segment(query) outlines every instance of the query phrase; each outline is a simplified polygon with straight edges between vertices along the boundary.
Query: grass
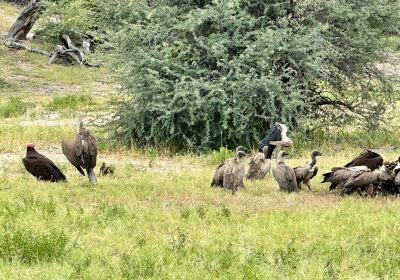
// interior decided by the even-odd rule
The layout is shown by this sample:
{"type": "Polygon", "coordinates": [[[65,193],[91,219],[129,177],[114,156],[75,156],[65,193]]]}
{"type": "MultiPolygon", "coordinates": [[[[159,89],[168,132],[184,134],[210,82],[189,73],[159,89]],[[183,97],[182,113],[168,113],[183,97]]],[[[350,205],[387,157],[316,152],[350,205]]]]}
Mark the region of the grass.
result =
{"type": "MultiPolygon", "coordinates": [[[[192,169],[181,168],[164,172],[144,171],[132,171],[131,166],[123,161],[118,162],[115,177],[100,177],[97,187],[90,187],[84,178],[70,165],[60,164],[68,178],[68,182],[59,184],[39,182],[21,168],[19,160],[10,165],[12,173],[0,168],[2,195],[0,199],[0,219],[2,226],[0,247],[11,253],[1,255],[0,273],[4,278],[13,279],[27,275],[35,279],[53,279],[55,275],[62,278],[87,279],[204,279],[235,279],[323,279],[394,279],[400,274],[398,246],[400,227],[397,217],[400,210],[400,202],[395,198],[385,198],[365,199],[357,197],[341,197],[327,192],[327,185],[320,185],[321,174],[312,182],[313,192],[303,191],[297,194],[280,193],[276,184],[271,177],[259,182],[246,182],[246,189],[239,191],[234,197],[227,191],[208,187],[214,166],[207,164],[207,159],[197,158],[202,164],[192,169]]],[[[318,163],[323,172],[335,163],[342,164],[352,155],[342,154],[323,156],[318,163]]],[[[304,162],[304,158],[291,158],[288,163],[295,165],[304,162]]],[[[386,157],[395,157],[396,153],[387,153],[386,157]]]]}
{"type": "Polygon", "coordinates": [[[19,116],[23,115],[26,111],[28,107],[28,105],[19,98],[17,97],[11,97],[6,104],[2,105],[0,105],[0,117],[5,118],[19,116]]]}
{"type": "Polygon", "coordinates": [[[48,105],[47,108],[50,110],[61,110],[65,109],[74,110],[81,109],[84,107],[95,104],[92,97],[90,95],[80,94],[68,94],[70,95],[62,96],[54,96],[52,100],[48,105]]]}

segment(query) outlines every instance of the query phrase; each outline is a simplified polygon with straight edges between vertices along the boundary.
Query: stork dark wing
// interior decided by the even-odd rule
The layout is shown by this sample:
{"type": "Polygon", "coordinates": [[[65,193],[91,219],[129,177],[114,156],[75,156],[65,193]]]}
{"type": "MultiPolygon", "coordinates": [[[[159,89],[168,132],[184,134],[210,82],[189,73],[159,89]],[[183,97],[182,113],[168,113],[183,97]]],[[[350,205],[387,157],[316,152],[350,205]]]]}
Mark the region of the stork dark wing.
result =
{"type": "Polygon", "coordinates": [[[345,167],[363,166],[367,166],[372,171],[379,168],[383,163],[383,159],[381,155],[370,150],[367,150],[363,152],[358,156],[344,166],[345,167]]]}

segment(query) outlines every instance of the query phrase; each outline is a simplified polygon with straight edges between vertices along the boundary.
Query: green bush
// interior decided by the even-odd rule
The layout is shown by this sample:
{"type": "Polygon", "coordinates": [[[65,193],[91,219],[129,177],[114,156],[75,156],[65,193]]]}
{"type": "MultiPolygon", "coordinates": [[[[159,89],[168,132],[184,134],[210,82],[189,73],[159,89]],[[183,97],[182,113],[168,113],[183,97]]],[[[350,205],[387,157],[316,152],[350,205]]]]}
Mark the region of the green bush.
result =
{"type": "Polygon", "coordinates": [[[231,1],[159,1],[149,2],[138,1],[116,1],[113,10],[116,18],[122,18],[114,37],[116,49],[114,68],[120,79],[121,83],[132,98],[120,105],[115,121],[111,127],[114,135],[128,144],[161,146],[193,150],[242,145],[251,146],[265,136],[266,130],[276,121],[287,123],[291,128],[305,125],[309,119],[338,124],[360,119],[366,122],[369,127],[377,127],[385,109],[391,101],[391,88],[373,64],[382,58],[382,38],[398,27],[398,1],[385,0],[375,1],[282,1],[241,0],[231,1]],[[129,6],[129,14],[121,11],[127,7],[118,8],[122,2],[129,6]]]}
{"type": "Polygon", "coordinates": [[[13,97],[8,100],[8,102],[3,105],[0,106],[0,117],[7,118],[23,115],[26,112],[28,105],[19,98],[17,97],[13,97]]]}

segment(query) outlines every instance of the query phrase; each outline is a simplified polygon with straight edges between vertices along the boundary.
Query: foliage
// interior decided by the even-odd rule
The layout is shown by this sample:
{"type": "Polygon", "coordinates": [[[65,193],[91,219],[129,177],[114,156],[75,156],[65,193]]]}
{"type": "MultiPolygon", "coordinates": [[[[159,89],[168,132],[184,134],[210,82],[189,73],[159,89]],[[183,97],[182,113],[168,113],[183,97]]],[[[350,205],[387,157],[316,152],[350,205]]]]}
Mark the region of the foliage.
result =
{"type": "Polygon", "coordinates": [[[19,98],[17,97],[11,97],[4,105],[0,105],[0,117],[7,118],[23,115],[26,112],[28,105],[19,98]]]}
{"type": "MultiPolygon", "coordinates": [[[[292,128],[316,119],[337,123],[347,123],[352,119],[363,119],[371,127],[377,127],[381,116],[390,101],[391,88],[373,64],[384,56],[379,51],[382,46],[382,38],[398,26],[398,1],[387,0],[373,1],[288,1],[276,0],[267,2],[258,0],[214,1],[161,1],[128,1],[129,13],[117,12],[116,16],[121,19],[119,32],[114,36],[117,56],[113,56],[115,69],[131,99],[120,106],[113,129],[118,137],[128,143],[141,145],[170,146],[177,148],[194,149],[216,148],[222,145],[233,147],[239,144],[251,146],[255,142],[260,140],[273,122],[278,121],[286,123],[292,128]]],[[[120,5],[127,1],[117,1],[113,11],[120,5]]]]}

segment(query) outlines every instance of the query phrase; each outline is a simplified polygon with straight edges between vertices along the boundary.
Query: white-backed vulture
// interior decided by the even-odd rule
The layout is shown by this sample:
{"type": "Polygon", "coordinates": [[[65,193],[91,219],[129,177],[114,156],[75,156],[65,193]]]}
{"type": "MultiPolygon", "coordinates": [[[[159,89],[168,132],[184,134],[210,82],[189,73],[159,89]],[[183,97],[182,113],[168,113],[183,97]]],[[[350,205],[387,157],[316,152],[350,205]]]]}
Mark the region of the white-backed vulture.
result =
{"type": "Polygon", "coordinates": [[[293,192],[297,192],[298,190],[296,178],[293,168],[290,167],[285,164],[284,159],[285,156],[289,154],[284,151],[280,151],[278,155],[276,166],[272,168],[272,172],[274,179],[278,182],[280,191],[286,191],[290,193],[293,192]]]}
{"type": "MultiPolygon", "coordinates": [[[[224,173],[225,168],[229,162],[235,159],[236,157],[236,155],[232,158],[230,158],[221,163],[215,170],[214,175],[212,179],[211,186],[214,187],[223,187],[223,183],[224,173]]],[[[238,151],[246,152],[246,148],[245,148],[242,146],[238,146],[235,151],[235,153],[240,152],[238,151]]]]}
{"type": "Polygon", "coordinates": [[[249,160],[249,168],[246,175],[246,178],[250,180],[259,180],[264,179],[266,175],[270,172],[271,166],[271,159],[267,158],[268,146],[264,146],[262,154],[261,152],[258,153],[249,160]]]}
{"type": "Polygon", "coordinates": [[[94,171],[94,167],[96,166],[97,152],[97,146],[95,138],[89,130],[83,127],[83,122],[80,122],[79,132],[74,139],[70,140],[62,140],[62,147],[63,153],[74,167],[83,175],[85,174],[82,168],[86,170],[88,178],[91,183],[96,183],[96,177],[94,171]]]}
{"type": "Polygon", "coordinates": [[[302,183],[306,185],[307,185],[308,189],[311,190],[310,184],[310,180],[317,175],[318,171],[318,167],[316,164],[316,157],[322,155],[322,153],[318,151],[315,150],[311,152],[311,162],[307,162],[304,166],[299,166],[294,168],[294,170],[296,177],[297,184],[299,189],[301,189],[301,185],[302,183]]]}
{"type": "Polygon", "coordinates": [[[244,188],[244,184],[243,181],[245,173],[245,167],[243,163],[242,164],[242,160],[246,154],[245,152],[239,150],[236,154],[235,158],[234,158],[228,162],[224,169],[223,180],[223,187],[232,191],[232,195],[236,192],[238,188],[244,188]]]}
{"type": "Polygon", "coordinates": [[[39,180],[49,181],[56,182],[61,181],[65,181],[66,177],[56,165],[49,159],[43,155],[37,152],[33,144],[28,144],[27,149],[26,156],[22,160],[25,169],[39,180]]]}

